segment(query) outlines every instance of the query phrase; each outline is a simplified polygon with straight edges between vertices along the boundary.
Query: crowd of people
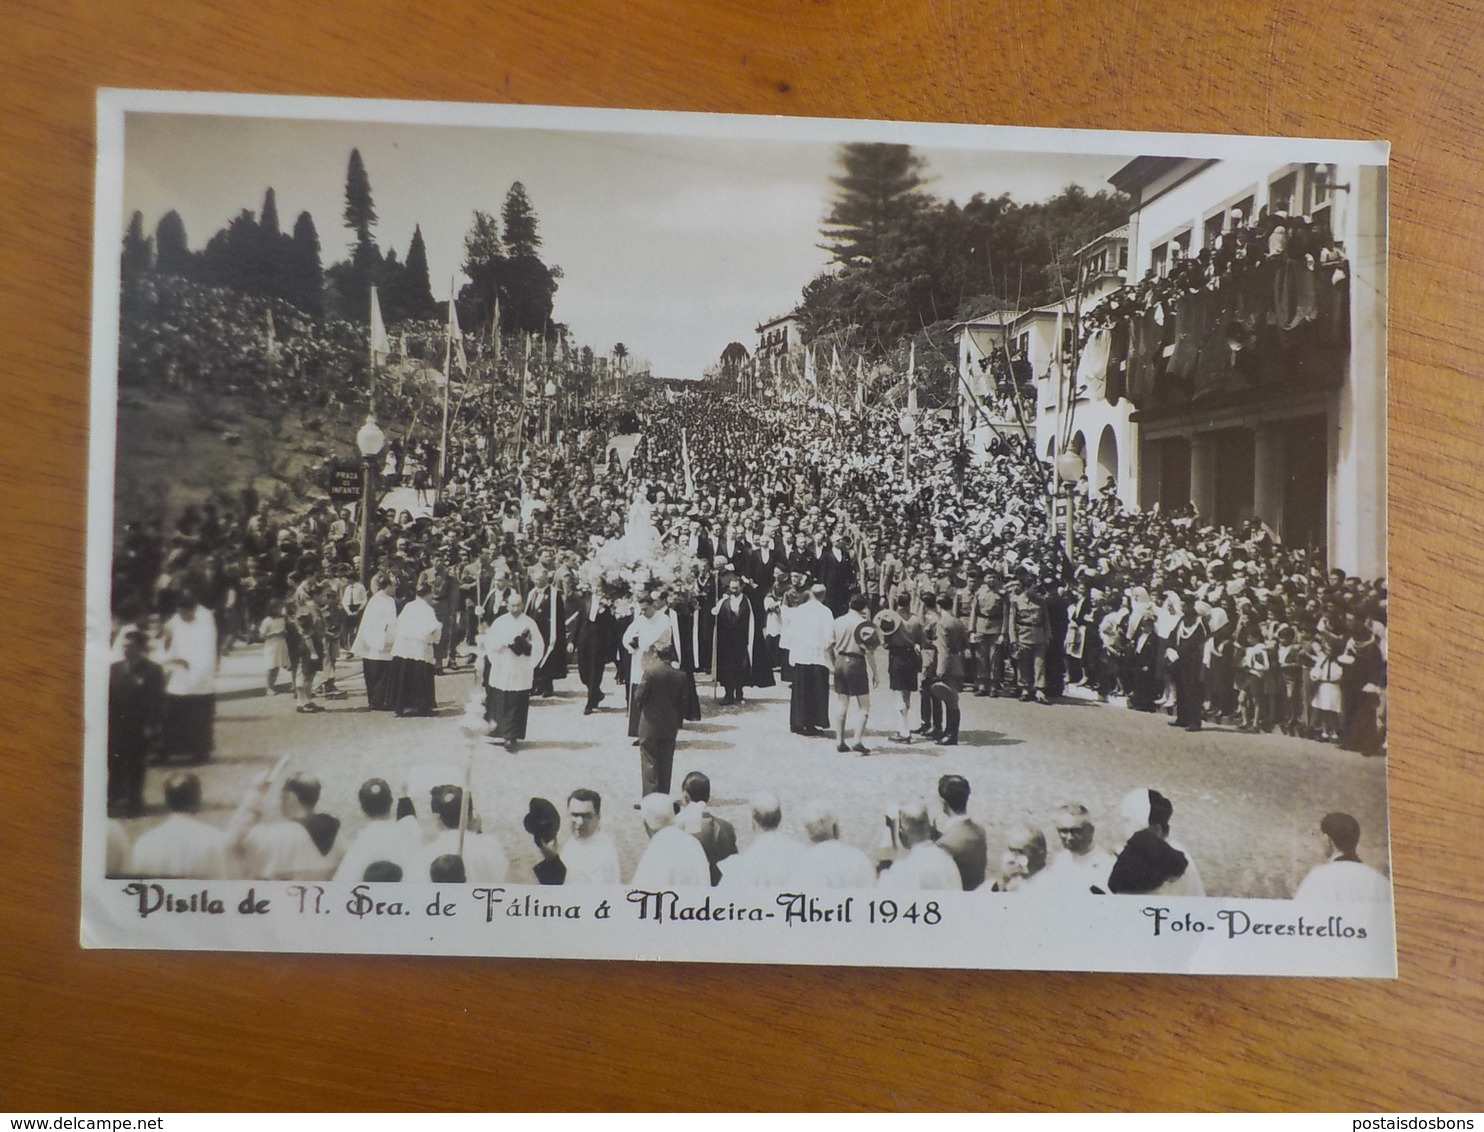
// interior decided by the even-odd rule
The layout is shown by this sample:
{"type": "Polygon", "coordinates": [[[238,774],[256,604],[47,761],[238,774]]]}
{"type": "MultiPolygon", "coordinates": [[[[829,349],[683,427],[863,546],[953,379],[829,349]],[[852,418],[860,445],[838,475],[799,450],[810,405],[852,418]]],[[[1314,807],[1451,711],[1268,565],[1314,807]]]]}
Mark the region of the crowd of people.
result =
{"type": "MultiPolygon", "coordinates": [[[[428,507],[373,515],[371,564],[361,562],[359,516],[324,499],[282,508],[249,489],[216,495],[177,514],[125,516],[112,568],[116,660],[110,678],[109,803],[115,817],[139,816],[148,759],[198,764],[212,757],[216,658],[238,645],[262,649],[264,691],[277,694],[284,676],[303,716],[348,693],[335,684],[341,654],[360,662],[368,708],[407,717],[436,711],[439,674],[467,666],[476,672],[490,736],[511,751],[528,738],[530,703],[576,675],[590,715],[620,689],[643,772],[642,819],[655,844],[686,844],[659,833],[697,819],[668,813],[676,731],[701,714],[696,679],[713,678],[722,704],[743,703],[752,689],[788,684],[792,733],[832,737],[838,751],[871,754],[873,742],[958,744],[964,697],[1008,696],[1053,705],[1071,692],[1143,712],[1170,712],[1173,727],[1281,731],[1376,756],[1385,752],[1386,582],[1346,576],[1310,548],[1286,547],[1256,521],[1236,529],[1204,525],[1196,515],[1126,510],[1112,492],[1081,492],[1070,556],[1050,527],[1047,472],[1025,438],[1005,432],[985,462],[970,461],[956,417],[925,412],[905,437],[895,407],[839,409],[807,395],[757,398],[657,387],[565,408],[480,405],[455,418],[447,448],[394,420],[381,480],[423,491],[428,507]],[[642,577],[623,600],[581,569],[604,544],[632,535],[638,513],[655,545],[697,563],[685,587],[642,577]]],[[[451,831],[467,849],[472,832],[463,790],[429,799],[416,845],[363,862],[422,876],[421,857],[451,831]]],[[[277,875],[261,805],[245,807],[224,836],[222,875],[277,875]]],[[[283,849],[297,878],[327,867],[341,841],[310,820],[318,790],[301,777],[280,808],[317,850],[283,849]]],[[[919,845],[940,846],[956,824],[950,812],[924,842],[925,806],[894,810],[901,865],[919,845]]],[[[159,351],[194,349],[178,327],[136,360],[190,382],[187,367],[159,351]]],[[[387,818],[403,801],[373,781],[361,793],[367,823],[387,818]]],[[[500,873],[498,845],[457,853],[466,876],[500,873]]],[[[170,299],[192,305],[192,318],[234,320],[205,287],[170,299]]],[[[190,814],[193,774],[181,769],[166,784],[171,817],[190,814]]],[[[1145,874],[1174,869],[1182,852],[1164,837],[1138,866],[1145,874]]],[[[1048,855],[1023,838],[1024,878],[1004,869],[988,886],[1017,887],[1048,855]]],[[[258,365],[243,331],[211,337],[211,346],[258,365]]],[[[777,804],[754,804],[757,841],[775,845],[777,804]]],[[[799,812],[817,849],[833,815],[818,805],[799,812]]],[[[605,854],[591,853],[566,871],[611,873],[605,854]]],[[[541,848],[549,875],[563,858],[552,833],[541,848]]],[[[777,879],[785,853],[747,865],[777,879]]],[[[231,367],[210,357],[191,362],[224,373],[231,367]]],[[[713,880],[727,876],[722,860],[709,860],[713,880]]]]}
{"type": "MultiPolygon", "coordinates": [[[[203,789],[196,774],[178,770],[163,785],[168,817],[130,843],[120,824],[110,842],[109,875],[208,879],[232,878],[367,883],[414,881],[481,884],[619,885],[656,893],[685,887],[815,892],[873,888],[905,898],[916,892],[977,891],[1062,900],[1104,895],[1205,896],[1197,860],[1172,834],[1174,804],[1159,790],[1138,787],[1123,797],[1111,832],[1098,841],[1098,825],[1085,805],[1068,801],[1052,815],[1055,843],[1042,828],[1011,821],[999,846],[970,812],[971,785],[961,774],[941,775],[933,799],[915,798],[888,809],[879,839],[861,844],[844,837],[835,807],[825,799],[805,799],[788,829],[780,795],[764,790],[750,799],[751,829],[740,832],[711,806],[711,779],[696,770],[685,775],[677,794],[649,792],[635,809],[644,834],[638,853],[621,851],[598,791],[581,786],[568,793],[563,810],[547,798],[532,798],[520,822],[532,843],[529,870],[512,866],[512,855],[483,820],[465,784],[434,784],[421,808],[405,783],[396,791],[384,778],[368,778],[357,792],[361,813],[349,822],[319,810],[321,783],[311,774],[295,773],[276,783],[277,767],[254,782],[223,829],[198,818],[203,789]]],[[[1390,889],[1385,877],[1358,857],[1360,825],[1351,815],[1333,811],[1319,821],[1321,841],[1293,887],[1296,897],[1333,901],[1386,901],[1390,889]]]]}

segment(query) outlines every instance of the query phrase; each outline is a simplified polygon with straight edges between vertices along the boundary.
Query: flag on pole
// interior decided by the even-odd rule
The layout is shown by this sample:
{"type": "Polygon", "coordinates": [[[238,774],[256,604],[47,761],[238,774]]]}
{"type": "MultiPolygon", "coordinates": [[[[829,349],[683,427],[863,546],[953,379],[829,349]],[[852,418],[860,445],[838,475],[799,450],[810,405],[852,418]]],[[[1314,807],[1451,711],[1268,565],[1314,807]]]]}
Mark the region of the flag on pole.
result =
{"type": "Polygon", "coordinates": [[[455,300],[454,281],[451,277],[447,328],[452,358],[464,374],[468,373],[468,360],[464,349],[462,329],[460,325],[455,300]]]}
{"type": "Polygon", "coordinates": [[[907,412],[916,412],[918,408],[917,395],[915,384],[915,341],[910,344],[909,351],[909,360],[907,378],[907,412]]]}
{"type": "Polygon", "coordinates": [[[494,303],[492,323],[493,347],[493,357],[497,366],[501,358],[500,309],[498,295],[494,303]]]}
{"type": "Polygon", "coordinates": [[[276,329],[272,311],[270,309],[266,312],[267,332],[266,348],[269,358],[276,357],[279,351],[279,347],[276,337],[276,329]]]}
{"type": "Polygon", "coordinates": [[[804,376],[805,382],[809,385],[817,388],[818,383],[817,374],[815,370],[813,352],[812,348],[806,347],[805,351],[804,370],[804,376]]]}
{"type": "Polygon", "coordinates": [[[373,285],[370,289],[370,348],[373,364],[385,364],[390,356],[390,341],[383,318],[376,287],[373,285]]]}
{"type": "Polygon", "coordinates": [[[1056,408],[1058,428],[1064,428],[1065,416],[1068,408],[1065,395],[1067,391],[1061,356],[1061,343],[1063,330],[1062,311],[1058,307],[1055,331],[1053,362],[1054,376],[1056,384],[1056,408]]]}
{"type": "Polygon", "coordinates": [[[832,382],[837,381],[840,370],[840,361],[837,346],[832,344],[832,352],[830,365],[829,376],[832,382]]]}
{"type": "Polygon", "coordinates": [[[857,407],[864,408],[865,404],[865,378],[863,370],[863,361],[859,356],[857,360],[856,385],[856,403],[857,407]]]}

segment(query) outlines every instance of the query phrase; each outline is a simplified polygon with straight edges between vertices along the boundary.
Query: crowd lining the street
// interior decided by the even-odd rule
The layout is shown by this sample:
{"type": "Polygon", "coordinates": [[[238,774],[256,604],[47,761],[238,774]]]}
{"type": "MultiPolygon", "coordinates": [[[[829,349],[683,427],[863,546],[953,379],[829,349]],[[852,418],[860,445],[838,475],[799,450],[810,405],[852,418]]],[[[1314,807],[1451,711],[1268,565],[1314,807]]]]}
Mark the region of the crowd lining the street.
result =
{"type": "MultiPolygon", "coordinates": [[[[1277,730],[1377,756],[1385,746],[1386,584],[1327,569],[1315,549],[1284,546],[1257,521],[1234,528],[1206,526],[1192,513],[1135,512],[1081,484],[1071,558],[1049,526],[1048,473],[1024,437],[1000,435],[987,461],[970,460],[954,415],[925,412],[905,438],[894,406],[835,408],[801,392],[785,399],[654,389],[642,397],[597,398],[562,417],[526,409],[517,463],[486,455],[516,425],[516,409],[472,410],[453,428],[443,471],[434,438],[396,437],[383,459],[382,485],[407,484],[436,505],[425,515],[383,510],[374,518],[371,584],[362,585],[355,512],[319,499],[301,508],[275,509],[252,488],[216,495],[174,516],[133,516],[120,530],[112,576],[116,658],[110,679],[110,812],[139,816],[147,759],[201,763],[212,756],[216,658],[236,645],[262,647],[265,690],[275,694],[286,675],[301,715],[318,714],[320,698],[346,696],[334,681],[341,653],[361,662],[369,709],[424,716],[437,709],[437,674],[468,663],[477,669],[493,738],[511,750],[525,738],[529,702],[576,672],[598,712],[607,679],[630,690],[629,726],[646,768],[642,819],[658,843],[674,750],[674,728],[701,715],[694,677],[712,675],[727,704],[781,680],[791,684],[791,730],[834,737],[840,750],[865,754],[871,690],[888,683],[891,742],[957,743],[962,696],[1011,696],[1053,705],[1070,690],[1142,712],[1173,711],[1172,726],[1277,730]],[[657,546],[695,558],[698,582],[680,589],[658,579],[629,604],[580,582],[582,564],[605,542],[631,534],[637,512],[657,546]],[[681,674],[663,726],[645,713],[665,698],[663,671],[681,674]],[[612,442],[619,432],[640,437],[629,461],[612,442]]],[[[225,836],[223,876],[236,858],[264,870],[261,808],[245,807],[225,836]]],[[[304,780],[284,794],[284,815],[319,849],[327,837],[304,780]]],[[[914,803],[893,817],[904,859],[927,815],[914,803]]],[[[448,824],[448,792],[419,817],[448,824]]],[[[1149,845],[1148,868],[1173,868],[1171,854],[1149,845]]],[[[470,875],[468,814],[461,816],[462,868],[470,875]]],[[[173,382],[195,380],[147,351],[140,364],[165,364],[173,382]]],[[[760,839],[777,806],[753,806],[760,839]]],[[[166,784],[173,816],[172,788],[190,795],[187,773],[166,784]]],[[[813,834],[831,823],[811,810],[803,825],[813,834]]],[[[307,856],[299,877],[325,867],[307,856]]]]}

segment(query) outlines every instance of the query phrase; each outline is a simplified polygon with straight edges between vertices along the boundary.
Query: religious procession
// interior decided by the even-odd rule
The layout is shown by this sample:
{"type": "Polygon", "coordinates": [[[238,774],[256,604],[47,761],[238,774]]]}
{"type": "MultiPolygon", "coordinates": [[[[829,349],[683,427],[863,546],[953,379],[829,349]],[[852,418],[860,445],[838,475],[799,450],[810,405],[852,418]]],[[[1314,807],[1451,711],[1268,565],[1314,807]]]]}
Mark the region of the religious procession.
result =
{"type": "Polygon", "coordinates": [[[304,281],[289,271],[314,222],[280,233],[273,188],[258,218],[193,252],[176,212],[125,239],[121,312],[119,467],[112,566],[108,746],[109,875],[619,884],[880,887],[1291,897],[1321,865],[1366,899],[1385,876],[1386,622],[1384,483],[1370,483],[1365,441],[1384,431],[1384,354],[1368,334],[1375,294],[1351,283],[1369,261],[1364,173],[1319,165],[1265,168],[1164,158],[1102,160],[1098,190],[1058,197],[1063,226],[1014,295],[999,264],[945,300],[949,262],[914,273],[855,209],[866,198],[903,210],[901,222],[953,224],[998,252],[1001,228],[1049,223],[1040,205],[924,203],[921,157],[904,146],[841,146],[824,228],[835,251],[787,314],[744,313],[756,343],[733,341],[699,374],[663,376],[624,345],[594,352],[564,323],[525,186],[513,185],[499,224],[478,212],[446,299],[434,302],[421,226],[404,260],[375,248],[367,171],[354,150],[344,198],[358,253],[304,281]],[[192,489],[145,492],[149,424],[176,413],[220,447],[214,474],[192,489]],[[278,284],[244,277],[231,247],[269,233],[286,258],[278,284]],[[1153,192],[1176,172],[1210,182],[1197,206],[1153,192]]]}

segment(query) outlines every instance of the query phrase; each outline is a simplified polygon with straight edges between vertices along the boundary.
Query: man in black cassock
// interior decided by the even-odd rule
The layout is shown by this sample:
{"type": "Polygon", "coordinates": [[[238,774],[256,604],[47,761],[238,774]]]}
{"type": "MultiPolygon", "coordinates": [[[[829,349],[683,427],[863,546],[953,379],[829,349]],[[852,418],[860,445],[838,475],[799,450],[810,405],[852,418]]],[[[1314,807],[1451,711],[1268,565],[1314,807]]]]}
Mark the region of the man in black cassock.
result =
{"type": "Polygon", "coordinates": [[[568,660],[565,631],[566,619],[564,598],[544,567],[538,565],[532,569],[531,575],[533,587],[526,601],[526,613],[536,622],[543,640],[541,657],[534,676],[533,695],[547,698],[553,694],[555,680],[565,678],[568,672],[568,660]]]}
{"type": "Polygon", "coordinates": [[[736,574],[729,574],[725,584],[726,593],[713,609],[716,627],[716,680],[724,690],[723,706],[743,702],[743,687],[752,682],[755,618],[752,605],[744,593],[742,579],[736,574]]]}

